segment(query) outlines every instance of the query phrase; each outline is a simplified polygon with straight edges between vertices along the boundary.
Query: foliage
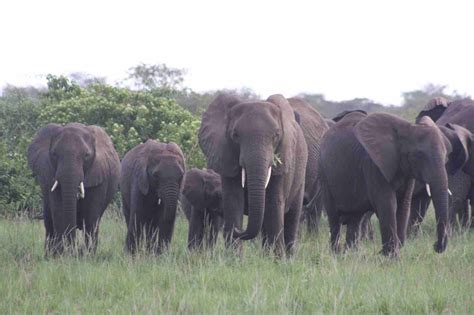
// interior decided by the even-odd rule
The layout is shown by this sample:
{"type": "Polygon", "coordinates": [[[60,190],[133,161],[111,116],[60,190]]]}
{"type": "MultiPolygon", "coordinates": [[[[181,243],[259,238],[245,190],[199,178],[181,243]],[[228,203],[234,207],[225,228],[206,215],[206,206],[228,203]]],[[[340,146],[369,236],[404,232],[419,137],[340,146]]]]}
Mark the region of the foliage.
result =
{"type": "Polygon", "coordinates": [[[160,89],[175,91],[180,89],[184,79],[185,70],[181,69],[168,67],[166,64],[159,64],[151,65],[142,63],[129,69],[128,80],[131,80],[134,85],[137,89],[142,89],[151,90],[159,88],[160,89]]]}

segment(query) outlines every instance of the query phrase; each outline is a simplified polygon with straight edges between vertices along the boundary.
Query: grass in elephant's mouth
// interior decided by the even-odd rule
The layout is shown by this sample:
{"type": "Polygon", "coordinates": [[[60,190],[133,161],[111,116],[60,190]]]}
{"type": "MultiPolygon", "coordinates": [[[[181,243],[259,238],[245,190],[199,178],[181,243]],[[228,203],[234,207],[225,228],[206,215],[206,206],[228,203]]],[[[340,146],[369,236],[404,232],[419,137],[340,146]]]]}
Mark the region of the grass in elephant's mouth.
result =
{"type": "Polygon", "coordinates": [[[365,241],[358,250],[350,250],[335,256],[329,250],[327,222],[324,221],[319,237],[315,239],[303,233],[295,257],[279,261],[262,253],[259,240],[245,243],[243,256],[225,249],[221,239],[216,249],[189,253],[186,249],[187,224],[182,216],[178,218],[172,246],[168,252],[158,258],[141,252],[134,258],[124,255],[123,246],[126,230],[122,219],[110,211],[101,224],[98,254],[80,257],[68,256],[47,260],[43,256],[44,229],[41,222],[22,219],[0,221],[0,314],[25,313],[263,313],[458,313],[464,314],[474,313],[474,233],[455,233],[450,241],[447,252],[439,256],[431,249],[435,238],[434,221],[432,216],[424,223],[422,233],[403,247],[400,260],[391,260],[377,254],[381,247],[379,237],[375,242],[365,241]]]}

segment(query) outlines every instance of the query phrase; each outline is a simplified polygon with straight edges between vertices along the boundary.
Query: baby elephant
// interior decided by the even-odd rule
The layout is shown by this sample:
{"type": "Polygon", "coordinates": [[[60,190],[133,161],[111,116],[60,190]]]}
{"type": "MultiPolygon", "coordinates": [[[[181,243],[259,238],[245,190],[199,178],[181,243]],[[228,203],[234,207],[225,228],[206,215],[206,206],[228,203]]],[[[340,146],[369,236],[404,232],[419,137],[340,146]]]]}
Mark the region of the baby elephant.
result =
{"type": "Polygon", "coordinates": [[[181,201],[182,208],[189,222],[188,245],[189,249],[193,249],[202,246],[202,243],[206,229],[210,228],[206,239],[206,243],[209,248],[215,245],[219,231],[223,225],[222,197],[221,180],[220,175],[210,169],[204,170],[194,168],[186,173],[185,180],[183,186],[181,201]]]}
{"type": "Polygon", "coordinates": [[[179,146],[174,143],[160,143],[154,140],[149,140],[145,143],[138,145],[128,152],[123,159],[121,165],[121,176],[120,185],[122,196],[124,214],[128,229],[126,241],[126,250],[133,255],[142,238],[146,240],[146,249],[159,255],[171,242],[174,227],[177,205],[180,189],[185,169],[185,163],[183,154],[179,146]]]}

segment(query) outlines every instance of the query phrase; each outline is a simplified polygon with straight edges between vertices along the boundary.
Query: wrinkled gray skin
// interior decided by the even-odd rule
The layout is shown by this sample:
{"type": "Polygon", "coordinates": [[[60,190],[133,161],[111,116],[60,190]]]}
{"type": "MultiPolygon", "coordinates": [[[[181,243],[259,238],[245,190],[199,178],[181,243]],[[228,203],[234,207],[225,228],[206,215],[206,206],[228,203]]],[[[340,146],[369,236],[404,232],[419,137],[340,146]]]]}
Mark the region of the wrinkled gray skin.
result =
{"type": "Polygon", "coordinates": [[[140,144],[129,151],[122,160],[121,169],[120,188],[122,193],[123,211],[127,226],[126,250],[133,255],[142,240],[146,239],[146,249],[155,254],[160,254],[169,246],[173,233],[177,206],[181,185],[185,171],[185,162],[183,154],[178,145],[174,143],[162,143],[149,139],[146,143],[140,144]]]}
{"type": "Polygon", "coordinates": [[[63,127],[56,124],[49,124],[38,131],[35,138],[28,148],[28,163],[39,182],[43,197],[43,215],[46,232],[45,245],[46,254],[58,254],[63,252],[66,246],[73,246],[76,228],[82,229],[85,234],[86,249],[95,252],[97,247],[99,226],[101,216],[118,188],[120,162],[111,140],[102,128],[95,126],[87,126],[77,123],[70,123],[63,127]],[[85,195],[81,196],[81,183],[83,183],[85,195]]]}
{"type": "MultiPolygon", "coordinates": [[[[393,256],[399,256],[399,246],[404,243],[410,203],[415,179],[430,184],[437,217],[437,241],[434,247],[437,252],[443,252],[447,247],[448,209],[448,184],[445,166],[451,148],[436,125],[428,117],[415,125],[393,115],[380,113],[368,115],[356,112],[345,116],[324,135],[321,147],[321,157],[324,203],[329,219],[332,249],[338,252],[340,226],[344,221],[349,225],[358,223],[366,212],[375,209],[380,223],[382,239],[382,254],[393,256]]],[[[349,243],[355,241],[352,235],[349,243]]]]}
{"type": "Polygon", "coordinates": [[[282,95],[273,95],[265,101],[244,102],[232,95],[220,94],[203,114],[201,128],[199,132],[199,143],[207,159],[208,166],[221,175],[223,196],[224,218],[224,232],[227,246],[239,241],[253,239],[262,231],[264,247],[272,247],[278,256],[292,253],[296,241],[303,202],[305,183],[305,173],[308,153],[304,137],[293,110],[287,100],[282,95]],[[248,224],[245,230],[241,230],[245,204],[244,199],[245,194],[248,199],[248,224]],[[245,178],[242,174],[245,169],[245,178]],[[265,188],[268,177],[268,186],[265,188]]]}
{"type": "MultiPolygon", "coordinates": [[[[442,98],[435,98],[428,103],[418,116],[417,121],[424,116],[428,116],[435,120],[438,126],[444,126],[449,124],[448,129],[457,129],[458,133],[462,131],[466,139],[462,141],[468,152],[466,156],[461,154],[453,155],[452,160],[457,163],[457,168],[452,166],[451,173],[448,178],[449,182],[449,186],[452,193],[452,205],[450,211],[450,221],[455,227],[456,217],[456,213],[459,217],[462,227],[474,226],[471,222],[474,218],[469,219],[468,200],[472,203],[473,189],[472,183],[474,171],[474,165],[472,133],[474,130],[474,101],[467,99],[454,101],[449,103],[442,98]],[[466,128],[471,133],[466,133],[459,126],[466,128]]],[[[417,197],[413,199],[410,221],[410,230],[412,234],[416,234],[423,219],[430,202],[430,198],[424,190],[417,197]]]]}
{"type": "Polygon", "coordinates": [[[288,101],[292,108],[299,116],[299,123],[304,135],[308,151],[308,158],[306,170],[305,186],[303,215],[307,222],[307,228],[310,233],[317,234],[320,219],[322,211],[322,201],[320,195],[321,188],[318,185],[316,180],[318,176],[320,149],[321,140],[324,134],[329,128],[324,118],[309,104],[302,99],[298,98],[289,98],[288,101]],[[315,201],[311,199],[316,198],[315,201]]]}
{"type": "Polygon", "coordinates": [[[188,242],[189,249],[199,248],[203,246],[203,239],[205,238],[207,247],[210,248],[215,245],[219,232],[223,226],[222,189],[220,175],[210,169],[204,170],[194,168],[186,172],[181,197],[181,206],[189,223],[188,242]]]}

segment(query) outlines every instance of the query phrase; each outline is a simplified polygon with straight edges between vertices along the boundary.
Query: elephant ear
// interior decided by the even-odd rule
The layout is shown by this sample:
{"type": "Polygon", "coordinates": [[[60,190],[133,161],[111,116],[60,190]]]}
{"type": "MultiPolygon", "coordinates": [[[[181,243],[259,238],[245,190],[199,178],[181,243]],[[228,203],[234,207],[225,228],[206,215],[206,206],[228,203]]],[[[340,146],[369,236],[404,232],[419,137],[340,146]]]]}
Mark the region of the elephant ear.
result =
{"type": "Polygon", "coordinates": [[[84,183],[85,187],[92,187],[97,186],[114,174],[119,174],[120,164],[120,160],[118,155],[110,138],[102,128],[97,126],[92,125],[90,126],[86,126],[95,141],[95,156],[91,166],[84,175],[84,183]]]}
{"type": "Polygon", "coordinates": [[[150,139],[144,143],[140,144],[126,154],[131,154],[131,158],[133,161],[133,174],[137,181],[137,185],[140,191],[143,195],[147,195],[149,191],[149,187],[147,171],[148,159],[148,155],[147,151],[149,146],[153,144],[154,140],[150,139]]]}
{"type": "Polygon", "coordinates": [[[397,130],[400,128],[409,128],[410,123],[390,114],[380,113],[374,113],[361,120],[355,127],[355,136],[369,155],[372,160],[377,166],[387,181],[391,182],[394,178],[398,169],[400,161],[400,156],[398,147],[397,130]]]}
{"type": "Polygon", "coordinates": [[[61,131],[63,127],[57,124],[51,123],[39,130],[33,141],[29,146],[27,152],[28,164],[33,173],[42,184],[49,185],[51,184],[54,176],[54,171],[50,161],[49,151],[52,138],[57,135],[61,131]]]}
{"type": "Polygon", "coordinates": [[[203,113],[201,126],[199,132],[199,143],[201,148],[207,159],[208,167],[214,169],[221,175],[231,177],[236,176],[240,173],[239,159],[239,154],[238,149],[232,143],[227,132],[228,118],[228,113],[233,106],[241,102],[238,97],[228,94],[219,94],[213,102],[209,106],[207,110],[203,113]]]}
{"type": "Polygon", "coordinates": [[[173,142],[170,142],[166,144],[166,150],[171,153],[177,157],[180,163],[180,165],[183,171],[183,175],[186,171],[185,158],[183,153],[181,149],[177,144],[173,142]]]}
{"type": "Polygon", "coordinates": [[[447,137],[451,140],[452,151],[450,155],[450,159],[449,163],[453,171],[455,171],[463,167],[469,159],[470,157],[469,151],[472,144],[472,133],[468,130],[458,125],[449,123],[445,126],[453,131],[454,135],[455,135],[454,139],[447,137]]]}
{"type": "Polygon", "coordinates": [[[271,172],[276,175],[280,175],[288,173],[295,158],[296,147],[298,136],[299,125],[296,120],[293,109],[286,98],[279,94],[268,97],[267,101],[277,106],[280,110],[280,119],[283,133],[281,141],[277,151],[280,155],[279,157],[281,161],[278,165],[274,165],[271,172]]]}

